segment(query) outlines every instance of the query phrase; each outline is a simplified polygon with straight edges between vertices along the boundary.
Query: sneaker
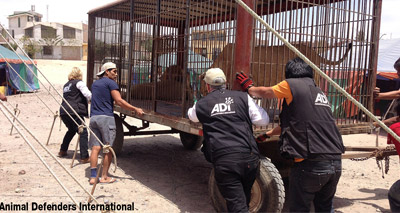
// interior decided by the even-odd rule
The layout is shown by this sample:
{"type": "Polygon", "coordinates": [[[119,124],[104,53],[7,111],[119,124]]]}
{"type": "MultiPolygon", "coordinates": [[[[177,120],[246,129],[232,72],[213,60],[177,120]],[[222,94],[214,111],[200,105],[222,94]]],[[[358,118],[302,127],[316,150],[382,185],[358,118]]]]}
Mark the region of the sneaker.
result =
{"type": "Polygon", "coordinates": [[[59,157],[63,157],[67,156],[67,152],[65,151],[59,151],[58,155],[59,157]]]}
{"type": "Polygon", "coordinates": [[[85,164],[90,162],[90,159],[88,158],[84,158],[86,159],[82,159],[79,161],[81,164],[85,164]]]}

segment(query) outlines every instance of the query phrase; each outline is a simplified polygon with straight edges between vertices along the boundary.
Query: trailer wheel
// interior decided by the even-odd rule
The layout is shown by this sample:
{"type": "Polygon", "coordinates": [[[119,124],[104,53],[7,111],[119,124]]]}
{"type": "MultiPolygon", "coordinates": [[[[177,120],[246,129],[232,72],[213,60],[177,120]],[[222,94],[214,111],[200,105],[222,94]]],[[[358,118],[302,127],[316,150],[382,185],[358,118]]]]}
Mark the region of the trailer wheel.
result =
{"type": "Polygon", "coordinates": [[[117,114],[114,114],[115,121],[116,127],[116,135],[115,140],[112,147],[117,155],[121,153],[123,145],[124,137],[123,127],[122,120],[117,114]]]}
{"type": "Polygon", "coordinates": [[[203,142],[204,137],[184,132],[179,132],[180,136],[180,139],[185,149],[192,150],[196,150],[200,148],[203,142]]]}
{"type": "MultiPolygon", "coordinates": [[[[278,171],[268,158],[262,158],[260,162],[260,171],[253,185],[251,193],[251,200],[249,206],[249,212],[281,212],[283,208],[285,198],[285,194],[284,185],[281,177],[278,171]]],[[[214,169],[212,169],[209,180],[209,192],[213,206],[217,212],[228,212],[227,208],[226,203],[224,199],[220,193],[214,177],[214,169]]]]}

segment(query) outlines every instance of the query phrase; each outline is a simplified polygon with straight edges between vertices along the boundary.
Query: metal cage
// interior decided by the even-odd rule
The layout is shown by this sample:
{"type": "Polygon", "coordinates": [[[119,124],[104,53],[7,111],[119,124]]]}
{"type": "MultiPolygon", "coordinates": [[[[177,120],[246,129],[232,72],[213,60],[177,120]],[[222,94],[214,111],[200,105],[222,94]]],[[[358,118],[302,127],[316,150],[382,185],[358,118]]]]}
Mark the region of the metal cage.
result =
{"type": "MultiPolygon", "coordinates": [[[[284,79],[284,67],[288,60],[297,57],[276,38],[232,0],[123,0],[89,11],[89,26],[88,85],[92,84],[102,63],[109,61],[116,63],[119,69],[118,82],[123,98],[132,104],[176,120],[185,119],[188,108],[205,94],[201,74],[211,67],[220,67],[226,74],[228,87],[234,89],[238,88],[234,81],[235,73],[242,71],[252,75],[257,86],[272,86],[284,79]]],[[[357,100],[372,110],[372,90],[375,86],[375,81],[381,4],[381,0],[244,0],[248,5],[285,38],[289,41],[357,100]]],[[[333,113],[344,134],[349,133],[365,132],[367,119],[359,109],[317,74],[314,80],[326,94],[332,106],[333,113]]],[[[262,100],[257,101],[269,112],[273,127],[278,122],[277,117],[281,107],[281,100],[262,100]]]]}

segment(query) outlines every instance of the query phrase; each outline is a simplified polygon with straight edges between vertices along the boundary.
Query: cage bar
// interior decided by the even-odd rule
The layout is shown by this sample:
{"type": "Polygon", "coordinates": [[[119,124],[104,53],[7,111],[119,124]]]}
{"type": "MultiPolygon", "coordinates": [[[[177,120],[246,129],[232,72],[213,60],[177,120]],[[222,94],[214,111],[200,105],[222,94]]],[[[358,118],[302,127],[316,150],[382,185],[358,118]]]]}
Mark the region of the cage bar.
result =
{"type": "MultiPolygon", "coordinates": [[[[243,71],[252,75],[257,86],[272,86],[284,80],[284,67],[288,60],[297,57],[260,24],[247,16],[233,0],[121,0],[93,10],[89,12],[88,85],[93,82],[102,63],[109,61],[116,63],[119,69],[118,83],[121,89],[122,97],[134,105],[176,120],[185,120],[187,109],[206,94],[203,82],[200,77],[208,68],[218,67],[225,71],[228,89],[234,88],[235,72],[243,71]]],[[[375,83],[381,0],[247,0],[246,3],[250,6],[268,23],[356,99],[371,110],[373,105],[371,96],[375,83]]],[[[327,95],[338,125],[344,128],[351,128],[355,126],[363,132],[368,121],[364,113],[320,77],[316,74],[315,81],[327,95]]],[[[268,100],[262,99],[257,102],[268,111],[272,122],[270,128],[278,123],[277,117],[281,109],[282,100],[268,100]]]]}

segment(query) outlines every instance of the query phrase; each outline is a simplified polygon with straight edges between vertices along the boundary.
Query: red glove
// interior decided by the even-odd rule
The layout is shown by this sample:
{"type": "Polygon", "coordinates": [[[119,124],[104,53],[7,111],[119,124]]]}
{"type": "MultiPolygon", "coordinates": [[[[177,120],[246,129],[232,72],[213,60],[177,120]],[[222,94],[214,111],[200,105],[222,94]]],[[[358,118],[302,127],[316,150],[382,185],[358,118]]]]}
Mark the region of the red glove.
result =
{"type": "Polygon", "coordinates": [[[236,73],[236,81],[241,85],[242,91],[244,91],[248,92],[248,89],[252,87],[253,85],[254,87],[253,82],[245,73],[241,72],[240,74],[238,73],[236,73]]]}
{"type": "Polygon", "coordinates": [[[265,133],[260,135],[256,138],[256,142],[259,143],[261,143],[267,139],[268,138],[270,138],[270,136],[269,136],[265,133]]]}

